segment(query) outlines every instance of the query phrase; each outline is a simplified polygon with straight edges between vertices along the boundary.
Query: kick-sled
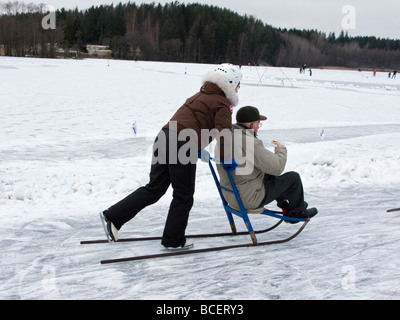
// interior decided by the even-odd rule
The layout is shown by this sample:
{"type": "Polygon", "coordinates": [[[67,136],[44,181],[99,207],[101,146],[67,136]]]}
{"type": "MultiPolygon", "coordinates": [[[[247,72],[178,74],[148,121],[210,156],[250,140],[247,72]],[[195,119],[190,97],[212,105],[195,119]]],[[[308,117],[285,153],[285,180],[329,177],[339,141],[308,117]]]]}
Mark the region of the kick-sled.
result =
{"type": "Polygon", "coordinates": [[[253,210],[246,210],[244,207],[238,191],[233,179],[231,172],[225,169],[227,175],[231,186],[231,188],[226,188],[221,185],[214,168],[213,162],[218,164],[219,160],[212,157],[208,151],[202,150],[200,158],[203,162],[207,162],[209,166],[216,185],[232,231],[233,236],[234,235],[238,234],[233,216],[234,215],[242,218],[254,245],[259,245],[256,234],[265,233],[274,229],[284,221],[291,223],[296,223],[303,222],[303,223],[298,231],[290,237],[282,240],[271,241],[264,244],[280,243],[289,241],[296,237],[304,228],[310,219],[308,218],[297,218],[284,216],[282,211],[274,211],[264,208],[264,207],[253,210]],[[276,224],[269,228],[264,230],[256,231],[253,228],[248,214],[261,214],[275,218],[279,220],[276,224]],[[239,206],[239,208],[232,207],[227,201],[224,196],[222,190],[233,193],[239,206]]]}
{"type": "MultiPolygon", "coordinates": [[[[223,233],[205,234],[187,235],[188,238],[202,238],[223,237],[245,235],[250,235],[252,242],[199,249],[182,250],[162,253],[139,256],[128,257],[106,260],[102,260],[100,264],[105,264],[130,261],[141,260],[191,254],[217,251],[255,246],[262,246],[283,243],[294,239],[306,226],[310,219],[297,218],[284,216],[281,211],[272,211],[266,208],[262,208],[255,210],[246,210],[244,207],[237,189],[232,177],[231,172],[225,170],[230,181],[231,189],[221,186],[214,167],[219,161],[211,156],[207,150],[202,150],[200,158],[203,162],[207,162],[210,169],[216,185],[231,228],[231,232],[223,233]],[[285,239],[262,242],[258,242],[255,234],[261,234],[273,230],[284,221],[294,223],[303,222],[297,232],[285,239]],[[264,230],[255,231],[253,228],[249,218],[249,214],[260,214],[272,217],[279,220],[275,225],[264,230]],[[224,196],[222,190],[233,193],[240,208],[235,208],[229,205],[224,196]],[[240,217],[244,221],[247,231],[238,232],[234,220],[233,215],[240,217]]],[[[118,240],[118,242],[131,242],[142,241],[161,240],[161,237],[141,237],[137,238],[123,238],[118,240]]],[[[96,240],[81,241],[81,244],[95,244],[112,242],[108,239],[96,240]]]]}

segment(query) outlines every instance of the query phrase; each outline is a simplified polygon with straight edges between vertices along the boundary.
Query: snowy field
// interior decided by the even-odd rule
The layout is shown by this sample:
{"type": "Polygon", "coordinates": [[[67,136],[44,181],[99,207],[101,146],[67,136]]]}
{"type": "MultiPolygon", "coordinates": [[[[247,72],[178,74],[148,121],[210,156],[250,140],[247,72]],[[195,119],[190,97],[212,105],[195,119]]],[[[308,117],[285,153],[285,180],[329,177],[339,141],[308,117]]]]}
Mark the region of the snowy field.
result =
{"type": "MultiPolygon", "coordinates": [[[[303,179],[306,201],[320,212],[294,241],[279,245],[246,248],[154,260],[101,265],[100,260],[164,252],[159,242],[80,245],[81,240],[105,238],[97,214],[148,182],[152,142],[160,129],[187,98],[198,91],[202,76],[215,66],[170,63],[94,60],[55,60],[0,57],[0,134],[0,211],[2,226],[0,236],[0,299],[259,299],[400,299],[400,212],[386,213],[387,209],[400,207],[400,79],[388,79],[386,73],[347,71],[313,70],[313,75],[301,74],[295,69],[244,66],[239,106],[255,105],[268,117],[258,136],[273,151],[272,138],[287,145],[289,158],[286,170],[299,172],[303,179]],[[135,121],[138,135],[131,129],[135,121]]],[[[226,232],[230,229],[207,164],[198,163],[195,201],[186,234],[226,232]]],[[[160,236],[162,232],[171,197],[170,191],[156,204],[147,208],[121,229],[119,237],[160,236]]],[[[249,236],[218,239],[195,239],[195,249],[250,242],[249,236]]],[[[279,239],[294,233],[299,225],[282,224],[278,229],[258,237],[260,241],[279,239]]],[[[255,229],[263,229],[276,221],[256,215],[252,219],[255,229]]],[[[236,218],[238,229],[245,230],[242,222],[236,218]]]]}

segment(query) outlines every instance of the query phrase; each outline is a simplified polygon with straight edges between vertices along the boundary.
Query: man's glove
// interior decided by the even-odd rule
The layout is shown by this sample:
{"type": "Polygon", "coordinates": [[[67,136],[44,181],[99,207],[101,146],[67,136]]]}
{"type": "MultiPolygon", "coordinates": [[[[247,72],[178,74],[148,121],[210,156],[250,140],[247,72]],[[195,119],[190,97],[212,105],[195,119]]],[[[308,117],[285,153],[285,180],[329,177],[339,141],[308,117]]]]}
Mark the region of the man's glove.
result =
{"type": "Polygon", "coordinates": [[[228,161],[222,162],[221,163],[222,165],[225,170],[230,172],[234,171],[237,167],[237,163],[236,162],[233,158],[228,161]]]}

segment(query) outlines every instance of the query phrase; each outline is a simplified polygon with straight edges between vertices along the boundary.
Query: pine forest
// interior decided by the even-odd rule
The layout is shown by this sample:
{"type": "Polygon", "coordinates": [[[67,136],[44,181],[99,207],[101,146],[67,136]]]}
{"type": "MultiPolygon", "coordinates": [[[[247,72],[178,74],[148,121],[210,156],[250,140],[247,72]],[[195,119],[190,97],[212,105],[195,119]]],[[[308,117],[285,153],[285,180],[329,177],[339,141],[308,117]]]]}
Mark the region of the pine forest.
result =
{"type": "Polygon", "coordinates": [[[350,37],[342,31],[339,35],[312,30],[283,29],[272,27],[268,23],[247,15],[242,16],[230,10],[208,5],[171,3],[164,5],[154,3],[148,4],[124,3],[95,6],[85,10],[70,10],[62,9],[55,12],[56,28],[44,30],[41,23],[47,13],[43,5],[26,4],[22,2],[14,2],[0,2],[0,55],[15,56],[31,56],[52,58],[59,57],[85,57],[88,53],[88,45],[103,46],[109,50],[111,58],[197,63],[215,63],[228,62],[238,64],[251,64],[290,67],[299,67],[304,64],[314,67],[331,66],[353,68],[400,69],[400,40],[383,39],[374,37],[350,37]]]}

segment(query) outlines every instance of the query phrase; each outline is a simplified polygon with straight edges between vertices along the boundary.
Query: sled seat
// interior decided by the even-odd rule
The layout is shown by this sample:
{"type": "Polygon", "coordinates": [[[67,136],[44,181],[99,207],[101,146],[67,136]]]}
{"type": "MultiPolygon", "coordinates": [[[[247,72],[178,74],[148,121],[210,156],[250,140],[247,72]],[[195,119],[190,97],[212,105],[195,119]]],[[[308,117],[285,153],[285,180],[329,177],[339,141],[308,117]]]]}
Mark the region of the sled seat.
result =
{"type": "Polygon", "coordinates": [[[241,217],[244,222],[252,240],[253,244],[257,245],[256,233],[253,228],[248,215],[251,214],[261,214],[269,216],[280,220],[272,229],[283,221],[294,222],[305,222],[309,220],[302,218],[296,218],[283,216],[283,211],[274,211],[264,208],[252,209],[254,210],[245,209],[242,202],[238,191],[231,174],[229,171],[225,170],[226,173],[230,182],[231,188],[226,188],[222,186],[219,181],[218,177],[214,168],[213,162],[220,163],[220,161],[210,156],[209,152],[205,150],[202,150],[200,158],[203,162],[208,162],[209,167],[210,169],[216,185],[231,227],[233,234],[237,234],[237,232],[233,216],[234,215],[241,217]],[[229,192],[234,194],[238,204],[239,204],[239,208],[234,207],[229,204],[223,195],[222,190],[229,192]]]}
{"type": "MultiPolygon", "coordinates": [[[[263,206],[262,208],[254,209],[246,209],[247,213],[250,214],[262,214],[265,209],[263,206]]],[[[241,209],[233,206],[231,206],[231,207],[232,209],[240,211],[239,210],[241,209]]]]}

